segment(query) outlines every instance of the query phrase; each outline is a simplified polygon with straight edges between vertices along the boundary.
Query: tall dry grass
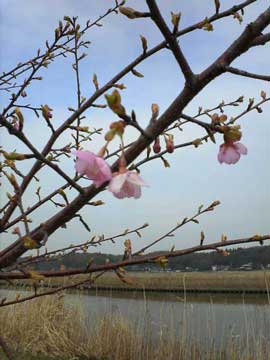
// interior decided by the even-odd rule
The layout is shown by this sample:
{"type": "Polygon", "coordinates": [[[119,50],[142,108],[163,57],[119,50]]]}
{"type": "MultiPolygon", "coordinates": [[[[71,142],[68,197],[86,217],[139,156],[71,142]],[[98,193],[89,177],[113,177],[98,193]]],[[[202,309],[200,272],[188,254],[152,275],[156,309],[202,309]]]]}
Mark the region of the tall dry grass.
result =
{"type": "Polygon", "coordinates": [[[248,333],[241,341],[235,342],[233,338],[229,339],[218,348],[210,341],[205,347],[186,335],[184,330],[181,337],[174,330],[173,318],[170,331],[160,331],[158,338],[153,335],[151,326],[143,319],[137,323],[132,322],[118,314],[109,313],[98,319],[92,325],[80,306],[70,305],[65,304],[63,296],[49,296],[24,303],[14,306],[1,309],[0,314],[0,331],[10,348],[15,351],[18,360],[28,359],[27,354],[31,354],[37,360],[51,358],[63,359],[116,360],[228,360],[269,360],[270,346],[266,339],[250,337],[248,333]]]}

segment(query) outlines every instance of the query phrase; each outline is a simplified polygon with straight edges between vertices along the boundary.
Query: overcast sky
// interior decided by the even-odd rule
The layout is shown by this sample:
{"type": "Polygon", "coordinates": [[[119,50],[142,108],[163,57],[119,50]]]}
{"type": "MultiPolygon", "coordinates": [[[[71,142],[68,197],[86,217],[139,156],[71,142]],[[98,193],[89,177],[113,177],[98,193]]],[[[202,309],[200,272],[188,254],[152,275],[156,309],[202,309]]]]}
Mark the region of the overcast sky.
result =
{"type": "MultiPolygon", "coordinates": [[[[188,225],[178,232],[174,238],[167,239],[152,250],[169,249],[174,243],[176,248],[187,247],[198,243],[200,231],[204,230],[207,241],[217,241],[223,232],[230,238],[269,233],[270,174],[269,165],[270,144],[269,140],[270,120],[268,103],[263,107],[264,113],[253,112],[240,120],[243,133],[242,143],[248,147],[248,156],[243,156],[236,165],[220,165],[217,160],[218,148],[223,138],[217,135],[217,144],[208,143],[198,148],[184,148],[166,157],[172,166],[166,170],[159,159],[141,166],[141,176],[151,187],[143,189],[142,199],[117,200],[108,192],[104,192],[96,198],[104,200],[107,206],[89,207],[81,211],[93,231],[90,236],[75,218],[71,221],[66,230],[58,230],[51,236],[48,247],[52,248],[82,242],[97,234],[113,235],[127,228],[135,227],[147,222],[152,226],[143,231],[144,238],[132,237],[133,248],[137,249],[144,243],[148,243],[171,228],[179,220],[194,213],[200,204],[208,204],[214,200],[220,200],[222,205],[213,213],[203,215],[199,224],[188,225]]],[[[1,52],[1,72],[34,56],[38,48],[44,48],[45,39],[52,40],[57,23],[64,15],[77,16],[83,25],[89,18],[93,20],[105,12],[107,8],[114,5],[114,1],[105,0],[93,1],[49,0],[45,1],[27,0],[0,0],[1,17],[0,30],[1,52]]],[[[85,38],[91,41],[87,56],[81,63],[81,80],[83,96],[89,97],[95,91],[91,79],[95,72],[101,86],[141,53],[140,33],[147,38],[149,48],[155,45],[163,39],[150,19],[129,20],[125,16],[112,14],[102,22],[102,27],[92,29],[85,38]]],[[[135,110],[140,124],[146,126],[150,117],[151,103],[158,103],[162,113],[182,89],[183,78],[173,57],[168,50],[163,50],[138,66],[137,70],[144,74],[144,79],[129,74],[122,81],[128,88],[122,92],[123,103],[128,111],[135,110]]],[[[180,44],[195,73],[202,71],[243,31],[245,25],[256,18],[269,5],[269,1],[259,0],[246,9],[243,24],[230,17],[215,23],[213,32],[198,30],[181,38],[180,44]]],[[[71,67],[73,60],[60,58],[48,68],[41,71],[44,81],[34,83],[27,91],[27,98],[20,100],[20,104],[30,103],[36,106],[47,103],[53,108],[53,123],[57,126],[63,122],[69,114],[67,107],[76,105],[76,93],[74,72],[71,67]]],[[[230,75],[223,75],[205,88],[184,111],[190,115],[196,114],[198,107],[210,108],[223,101],[232,101],[244,94],[246,99],[253,97],[259,101],[261,89],[270,93],[269,83],[230,75]]],[[[175,0],[159,0],[158,4],[169,23],[170,11],[182,11],[181,28],[214,14],[214,0],[192,0],[183,2],[175,0]]],[[[253,48],[232,64],[244,70],[269,75],[270,46],[253,48]]],[[[34,182],[25,194],[24,201],[28,207],[36,201],[35,189],[42,184],[42,197],[64,182],[55,173],[47,170],[39,172],[40,184],[34,182]]],[[[25,132],[38,148],[42,149],[49,134],[46,125],[32,113],[25,111],[25,132]]],[[[116,118],[110,110],[93,109],[87,111],[84,125],[106,129],[116,118]]],[[[177,144],[203,135],[202,130],[192,126],[186,126],[185,131],[177,136],[177,144]]],[[[43,206],[33,217],[33,228],[55,213],[55,207],[43,206]]],[[[7,137],[5,131],[1,131],[1,142],[7,150],[27,151],[23,146],[7,137]]],[[[114,244],[108,244],[94,250],[105,252],[119,253],[123,251],[123,239],[114,244]]],[[[147,10],[144,0],[129,0],[126,4],[139,10],[147,10]]],[[[85,149],[97,152],[102,143],[101,137],[85,145],[85,149]]],[[[74,163],[72,159],[62,162],[63,167],[72,176],[74,163]]],[[[0,248],[14,240],[14,235],[4,234],[0,243],[0,248]]],[[[241,1],[221,0],[223,10],[241,1]]],[[[227,111],[228,116],[236,116],[246,105],[227,111]]],[[[62,137],[58,145],[65,145],[72,139],[68,133],[62,137]]],[[[25,174],[31,161],[19,166],[25,174]]],[[[136,132],[128,131],[128,139],[134,139],[136,132]]],[[[1,204],[6,200],[4,188],[1,198],[1,204]]],[[[7,99],[4,95],[1,99],[1,109],[7,99]]],[[[98,103],[104,103],[103,97],[98,103]]]]}

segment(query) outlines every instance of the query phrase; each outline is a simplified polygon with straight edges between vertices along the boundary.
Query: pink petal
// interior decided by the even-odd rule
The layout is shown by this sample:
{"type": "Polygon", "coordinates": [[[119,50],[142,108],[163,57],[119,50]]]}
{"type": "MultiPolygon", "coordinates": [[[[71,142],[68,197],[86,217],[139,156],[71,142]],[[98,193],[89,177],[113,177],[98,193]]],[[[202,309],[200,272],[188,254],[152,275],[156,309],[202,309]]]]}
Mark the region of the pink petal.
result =
{"type": "Polygon", "coordinates": [[[137,199],[141,197],[141,187],[139,186],[135,186],[134,193],[134,198],[137,199]]]}
{"type": "Polygon", "coordinates": [[[99,187],[107,181],[111,180],[112,176],[111,170],[109,166],[103,158],[97,156],[93,153],[89,151],[76,150],[72,153],[77,156],[75,167],[76,171],[82,175],[86,175],[89,179],[93,181],[96,186],[99,187]]]}
{"type": "Polygon", "coordinates": [[[225,153],[226,147],[225,149],[225,144],[221,144],[223,145],[220,145],[218,156],[218,161],[222,164],[224,161],[225,153]]]}
{"type": "Polygon", "coordinates": [[[121,199],[125,198],[126,197],[126,193],[123,191],[121,191],[117,193],[115,192],[113,192],[113,194],[116,198],[121,199]]]}
{"type": "Polygon", "coordinates": [[[239,143],[235,143],[234,145],[237,149],[240,154],[245,155],[249,152],[248,151],[246,147],[246,146],[241,143],[237,142],[239,143]]]}
{"type": "Polygon", "coordinates": [[[134,184],[136,185],[143,186],[147,186],[145,182],[143,180],[138,174],[137,172],[133,172],[129,171],[128,174],[128,180],[129,182],[134,184]]]}
{"type": "Polygon", "coordinates": [[[89,151],[85,151],[77,150],[72,153],[77,157],[77,158],[75,166],[76,171],[80,174],[82,175],[86,174],[88,168],[92,166],[95,160],[95,154],[94,154],[89,151]]]}
{"type": "Polygon", "coordinates": [[[122,188],[128,198],[133,197],[135,194],[135,189],[137,186],[127,181],[124,184],[123,188],[122,188]]]}
{"type": "Polygon", "coordinates": [[[114,195],[116,197],[120,199],[127,197],[130,198],[130,197],[139,198],[141,195],[141,186],[145,186],[144,182],[139,175],[135,172],[129,171],[124,172],[126,173],[120,174],[119,174],[113,177],[109,185],[109,189],[114,195]]]}
{"type": "Polygon", "coordinates": [[[113,192],[115,194],[120,192],[123,185],[126,180],[127,173],[123,173],[125,174],[120,174],[113,177],[109,185],[109,191],[113,192]]]}
{"type": "Polygon", "coordinates": [[[229,146],[226,150],[224,154],[224,155],[223,159],[225,163],[230,164],[235,164],[240,159],[240,155],[235,147],[229,146]]]}

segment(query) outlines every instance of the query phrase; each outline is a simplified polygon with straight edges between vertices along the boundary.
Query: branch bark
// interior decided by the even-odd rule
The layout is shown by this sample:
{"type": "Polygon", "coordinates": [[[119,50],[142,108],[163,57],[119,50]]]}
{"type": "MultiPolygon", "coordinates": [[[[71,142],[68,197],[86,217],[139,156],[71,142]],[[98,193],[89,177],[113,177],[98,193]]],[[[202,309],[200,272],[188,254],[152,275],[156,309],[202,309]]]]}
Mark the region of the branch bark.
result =
{"type": "Polygon", "coordinates": [[[166,41],[174,55],[175,58],[179,65],[186,80],[186,82],[192,86],[195,76],[192,71],[189,64],[184,55],[179,45],[177,40],[177,36],[172,33],[166,24],[165,20],[163,18],[157,5],[155,0],[146,0],[148,6],[151,13],[151,17],[163,35],[166,41]]]}
{"type": "Polygon", "coordinates": [[[226,72],[232,73],[233,74],[242,76],[254,79],[269,81],[270,81],[270,76],[268,75],[263,75],[252,73],[242,70],[233,67],[227,66],[225,68],[226,72]]]}

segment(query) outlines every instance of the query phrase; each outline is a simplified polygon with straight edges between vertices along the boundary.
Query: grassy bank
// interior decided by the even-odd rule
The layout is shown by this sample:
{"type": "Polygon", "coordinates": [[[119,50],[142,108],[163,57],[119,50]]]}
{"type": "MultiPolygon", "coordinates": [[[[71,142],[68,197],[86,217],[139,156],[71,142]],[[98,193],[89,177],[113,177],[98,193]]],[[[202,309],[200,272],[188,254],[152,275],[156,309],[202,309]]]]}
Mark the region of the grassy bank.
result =
{"type": "MultiPolygon", "coordinates": [[[[141,272],[131,272],[127,273],[128,277],[133,281],[133,285],[129,285],[130,286],[147,288],[178,289],[238,289],[242,290],[253,289],[264,290],[270,286],[270,271],[250,271],[246,272],[240,271],[227,271],[225,272],[189,272],[185,273],[179,272],[161,272],[157,273],[141,272]]],[[[96,285],[100,286],[123,287],[127,285],[122,283],[120,279],[112,273],[106,273],[96,281],[96,285]]]]}
{"type": "MultiPolygon", "coordinates": [[[[161,289],[168,290],[172,289],[187,290],[193,289],[202,290],[237,290],[241,291],[250,290],[268,290],[270,286],[270,271],[264,271],[237,271],[215,272],[160,272],[156,273],[144,272],[127,272],[126,276],[131,280],[131,284],[123,283],[114,272],[108,272],[106,273],[96,280],[94,286],[112,288],[126,288],[149,289],[161,289]]],[[[73,277],[55,278],[45,279],[42,283],[56,285],[69,284],[78,281],[82,281],[86,275],[78,275],[73,277]]],[[[28,284],[32,281],[28,281],[13,281],[14,285],[19,284],[28,284]]],[[[2,286],[6,286],[7,283],[2,282],[2,286]]]]}
{"type": "Polygon", "coordinates": [[[175,330],[173,318],[169,331],[159,331],[158,336],[153,336],[151,324],[147,323],[145,315],[138,323],[123,317],[119,314],[108,313],[97,319],[94,323],[90,323],[81,306],[77,305],[65,305],[63,296],[50,296],[21,304],[0,309],[1,336],[3,336],[10,349],[14,351],[16,360],[45,360],[49,359],[66,360],[77,359],[84,360],[178,360],[223,360],[227,359],[234,360],[264,360],[269,359],[270,347],[268,340],[261,336],[256,336],[247,330],[246,334],[240,338],[229,337],[218,346],[210,339],[206,347],[199,340],[188,336],[188,323],[182,324],[181,335],[175,330]]]}

